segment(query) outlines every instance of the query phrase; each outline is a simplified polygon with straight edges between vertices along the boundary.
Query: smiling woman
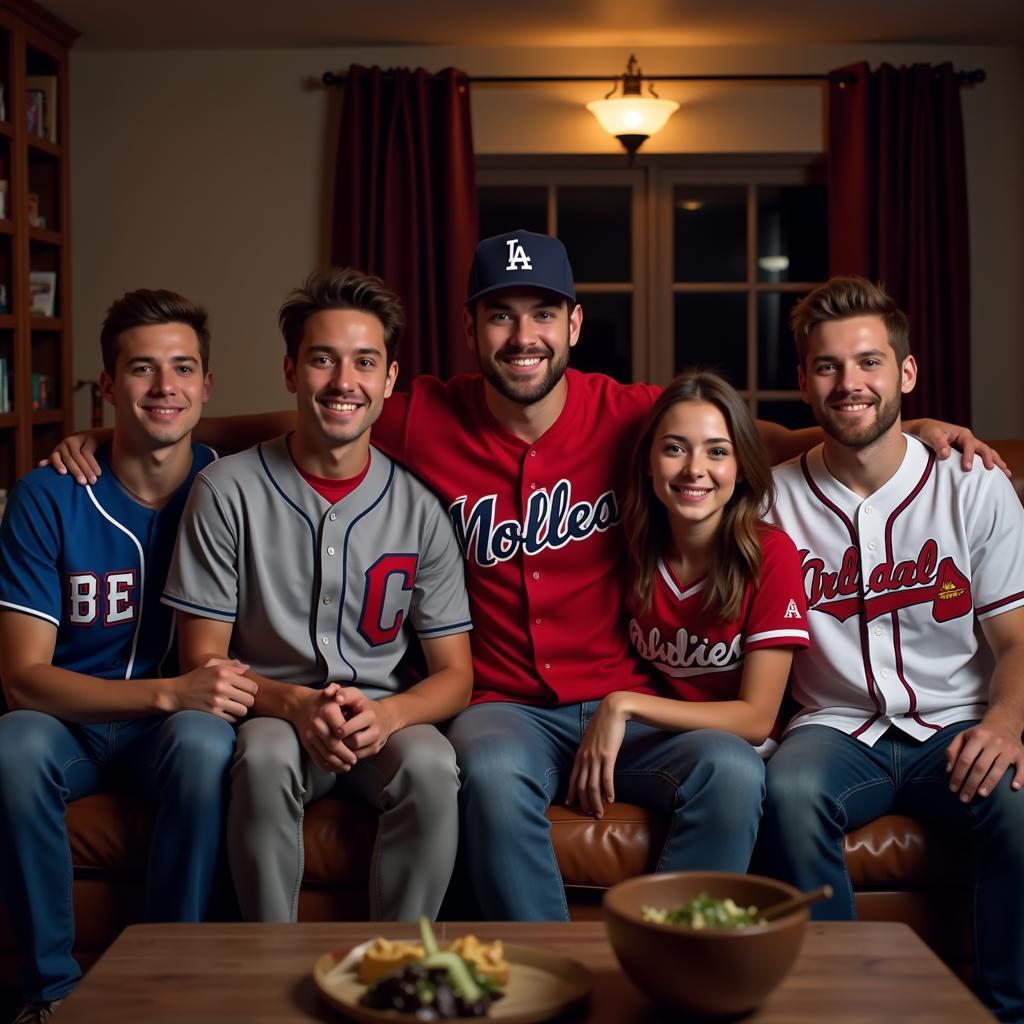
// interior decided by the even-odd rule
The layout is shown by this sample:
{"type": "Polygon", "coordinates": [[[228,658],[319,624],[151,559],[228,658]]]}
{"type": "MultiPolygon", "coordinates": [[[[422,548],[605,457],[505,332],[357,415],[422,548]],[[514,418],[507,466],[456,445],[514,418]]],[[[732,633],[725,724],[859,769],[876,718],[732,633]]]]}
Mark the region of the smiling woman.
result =
{"type": "Polygon", "coordinates": [[[762,524],[758,518],[772,491],[767,457],[744,402],[724,380],[714,374],[689,372],[675,379],[654,403],[636,447],[623,518],[629,553],[629,634],[635,650],[663,680],[660,694],[616,691],[604,696],[588,726],[573,766],[567,799],[599,817],[604,803],[615,798],[615,765],[630,722],[677,734],[671,741],[704,768],[711,765],[712,783],[687,773],[687,813],[701,824],[694,829],[676,814],[659,863],[689,870],[746,871],[760,819],[760,798],[765,773],[759,756],[772,750],[780,732],[778,715],[794,649],[809,644],[797,551],[787,536],[762,524]]]}

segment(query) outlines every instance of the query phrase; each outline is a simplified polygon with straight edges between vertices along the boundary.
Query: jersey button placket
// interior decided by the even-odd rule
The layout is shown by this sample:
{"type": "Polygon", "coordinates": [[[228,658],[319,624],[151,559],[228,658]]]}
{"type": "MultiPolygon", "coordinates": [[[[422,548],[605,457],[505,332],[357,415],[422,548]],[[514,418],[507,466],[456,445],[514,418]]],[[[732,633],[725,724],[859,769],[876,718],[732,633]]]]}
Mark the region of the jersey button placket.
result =
{"type": "MultiPolygon", "coordinates": [[[[550,672],[552,662],[540,660],[550,653],[547,649],[550,636],[547,624],[546,602],[550,602],[551,596],[546,585],[541,583],[543,574],[541,570],[531,566],[544,558],[548,549],[542,546],[539,552],[530,556],[524,555],[523,573],[527,618],[525,623],[531,634],[537,671],[550,672]]],[[[544,464],[529,461],[537,458],[538,452],[535,447],[529,449],[521,465],[521,479],[520,490],[524,525],[529,517],[530,503],[542,497],[536,493],[545,485],[536,479],[528,479],[539,475],[544,480],[544,464]]]]}

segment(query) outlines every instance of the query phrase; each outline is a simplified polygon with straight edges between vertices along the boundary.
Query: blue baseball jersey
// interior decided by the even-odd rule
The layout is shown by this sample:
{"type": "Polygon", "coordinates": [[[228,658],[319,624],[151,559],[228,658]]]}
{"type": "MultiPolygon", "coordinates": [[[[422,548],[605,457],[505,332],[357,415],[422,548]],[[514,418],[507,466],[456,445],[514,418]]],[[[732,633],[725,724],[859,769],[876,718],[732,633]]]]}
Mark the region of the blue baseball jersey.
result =
{"type": "Polygon", "coordinates": [[[11,493],[0,532],[0,610],[14,610],[52,623],[57,629],[53,665],[99,678],[150,678],[177,673],[173,612],[160,601],[173,551],[178,525],[192,482],[199,471],[217,458],[214,450],[193,443],[191,468],[187,478],[164,507],[156,511],[139,503],[122,487],[110,466],[106,449],[96,454],[103,473],[95,485],[82,486],[48,468],[35,469],[17,482],[11,493]]]}

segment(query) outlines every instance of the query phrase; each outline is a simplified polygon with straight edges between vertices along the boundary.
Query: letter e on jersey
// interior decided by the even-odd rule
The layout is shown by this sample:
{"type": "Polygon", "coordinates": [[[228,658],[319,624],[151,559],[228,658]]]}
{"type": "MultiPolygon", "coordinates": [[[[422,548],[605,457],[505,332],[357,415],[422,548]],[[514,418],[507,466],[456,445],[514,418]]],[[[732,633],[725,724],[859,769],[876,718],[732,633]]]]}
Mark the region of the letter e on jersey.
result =
{"type": "Polygon", "coordinates": [[[102,587],[97,576],[90,572],[71,573],[67,574],[68,621],[74,625],[86,626],[95,622],[100,613],[101,593],[102,589],[103,626],[114,626],[134,622],[136,603],[134,596],[137,575],[134,570],[106,572],[102,587]]]}

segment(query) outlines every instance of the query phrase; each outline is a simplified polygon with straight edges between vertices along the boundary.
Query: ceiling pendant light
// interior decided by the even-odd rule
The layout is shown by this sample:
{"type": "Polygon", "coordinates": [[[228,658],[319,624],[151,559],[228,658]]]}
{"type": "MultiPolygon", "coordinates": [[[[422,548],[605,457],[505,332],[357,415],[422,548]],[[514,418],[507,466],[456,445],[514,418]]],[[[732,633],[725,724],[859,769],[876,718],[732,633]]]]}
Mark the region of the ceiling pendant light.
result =
{"type": "Polygon", "coordinates": [[[645,96],[642,91],[643,75],[634,55],[631,55],[622,78],[616,79],[612,89],[604,98],[587,103],[587,109],[591,111],[605,130],[616,137],[632,157],[644,142],[663,128],[669,118],[680,107],[676,101],[658,98],[649,79],[646,83],[650,95],[645,96]],[[621,93],[614,95],[621,83],[621,93]]]}

